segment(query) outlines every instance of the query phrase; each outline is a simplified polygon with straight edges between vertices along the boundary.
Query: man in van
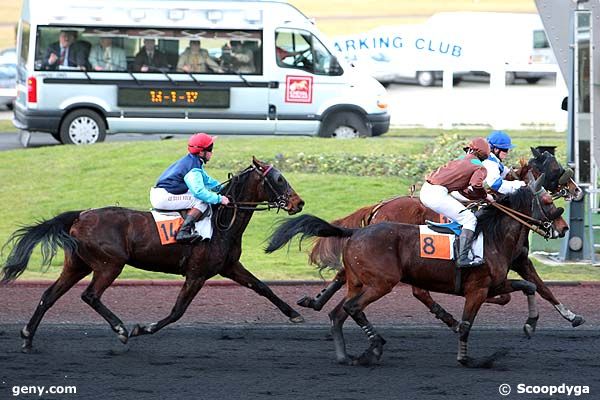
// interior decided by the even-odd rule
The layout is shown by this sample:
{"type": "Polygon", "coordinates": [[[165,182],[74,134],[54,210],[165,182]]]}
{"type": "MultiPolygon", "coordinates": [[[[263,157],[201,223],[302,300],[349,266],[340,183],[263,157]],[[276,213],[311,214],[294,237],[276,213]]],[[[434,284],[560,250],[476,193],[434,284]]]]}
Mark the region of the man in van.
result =
{"type": "Polygon", "coordinates": [[[97,45],[93,46],[89,58],[89,62],[94,71],[126,71],[127,67],[127,63],[125,51],[121,48],[114,45],[112,37],[102,37],[97,45]]]}
{"type": "Polygon", "coordinates": [[[86,54],[80,46],[75,45],[76,35],[75,31],[62,30],[59,35],[59,41],[51,44],[47,49],[42,62],[43,68],[49,70],[56,70],[62,67],[77,67],[81,69],[85,69],[87,62],[86,54]]]}
{"type": "Polygon", "coordinates": [[[144,45],[136,55],[133,65],[133,70],[141,72],[154,72],[164,70],[168,70],[169,68],[167,57],[163,52],[156,47],[155,40],[147,37],[144,41],[144,45]]]}
{"type": "Polygon", "coordinates": [[[201,48],[200,40],[190,40],[189,45],[181,55],[177,65],[177,71],[181,71],[189,73],[205,72],[222,73],[223,70],[216,61],[211,58],[207,50],[201,48]]]}

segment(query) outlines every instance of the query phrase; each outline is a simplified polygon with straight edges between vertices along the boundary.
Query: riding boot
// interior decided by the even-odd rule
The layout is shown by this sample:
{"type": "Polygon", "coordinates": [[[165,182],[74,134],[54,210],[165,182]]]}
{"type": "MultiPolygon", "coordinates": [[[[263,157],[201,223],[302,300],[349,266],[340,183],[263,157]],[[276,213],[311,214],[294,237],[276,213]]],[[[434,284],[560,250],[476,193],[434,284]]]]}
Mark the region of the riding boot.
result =
{"type": "Polygon", "coordinates": [[[186,243],[192,241],[198,237],[199,235],[192,233],[195,223],[201,218],[202,212],[195,208],[191,208],[188,213],[176,236],[176,241],[182,243],[186,243]]]}
{"type": "Polygon", "coordinates": [[[483,265],[485,261],[481,257],[477,256],[471,258],[469,253],[471,252],[474,239],[474,232],[467,229],[463,229],[459,238],[460,243],[459,258],[457,264],[459,268],[466,268],[475,267],[483,265]]]}

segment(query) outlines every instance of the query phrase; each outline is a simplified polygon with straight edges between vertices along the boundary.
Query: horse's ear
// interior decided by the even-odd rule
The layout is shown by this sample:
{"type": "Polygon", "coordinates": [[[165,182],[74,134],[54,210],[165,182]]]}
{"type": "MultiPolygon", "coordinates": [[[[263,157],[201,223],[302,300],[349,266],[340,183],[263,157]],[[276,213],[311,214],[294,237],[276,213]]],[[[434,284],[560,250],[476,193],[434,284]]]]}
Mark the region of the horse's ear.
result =
{"type": "Polygon", "coordinates": [[[535,158],[539,158],[542,154],[537,148],[531,147],[530,148],[532,153],[534,157],[535,158]]]}
{"type": "Polygon", "coordinates": [[[262,170],[265,166],[265,163],[264,163],[256,158],[255,156],[252,156],[252,161],[254,166],[262,170]]]}
{"type": "Polygon", "coordinates": [[[535,182],[534,189],[536,192],[540,190],[542,188],[544,181],[545,177],[545,173],[542,173],[535,182]]]}
{"type": "Polygon", "coordinates": [[[529,182],[528,186],[533,190],[535,190],[535,185],[534,187],[535,181],[535,179],[531,170],[527,171],[527,182],[529,182]]]}

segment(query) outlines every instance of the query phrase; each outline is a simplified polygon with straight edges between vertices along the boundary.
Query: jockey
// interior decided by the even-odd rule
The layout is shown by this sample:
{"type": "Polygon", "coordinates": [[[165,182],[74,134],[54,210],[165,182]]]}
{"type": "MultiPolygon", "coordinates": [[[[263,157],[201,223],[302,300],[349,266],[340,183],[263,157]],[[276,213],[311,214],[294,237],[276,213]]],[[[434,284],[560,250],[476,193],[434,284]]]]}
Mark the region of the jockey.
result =
{"type": "Polygon", "coordinates": [[[487,140],[490,146],[490,154],[488,158],[482,162],[487,171],[487,176],[485,180],[486,184],[493,190],[502,194],[507,194],[512,193],[521,187],[525,186],[525,182],[517,180],[508,181],[504,179],[511,170],[502,164],[510,149],[515,147],[511,142],[510,136],[505,131],[495,130],[488,135],[487,140]]]}
{"type": "Polygon", "coordinates": [[[465,149],[468,153],[463,157],[449,162],[428,175],[420,193],[420,200],[427,207],[453,220],[462,225],[462,231],[459,238],[460,249],[457,264],[459,268],[482,266],[484,262],[483,258],[476,256],[470,257],[470,253],[474,239],[474,233],[477,222],[474,213],[453,197],[449,193],[453,191],[458,191],[470,200],[486,199],[493,202],[491,195],[487,194],[484,188],[484,181],[487,175],[487,171],[481,161],[487,159],[490,153],[490,148],[488,143],[484,138],[478,137],[472,140],[465,149]]]}
{"type": "Polygon", "coordinates": [[[198,133],[191,136],[188,141],[188,154],[171,165],[162,173],[157,182],[150,192],[150,200],[153,208],[158,209],[171,210],[190,209],[176,236],[177,242],[188,242],[198,237],[192,233],[194,225],[200,218],[203,212],[208,208],[208,204],[229,204],[229,198],[216,193],[220,188],[220,183],[205,172],[204,166],[212,157],[213,146],[215,138],[205,133],[198,133]]]}

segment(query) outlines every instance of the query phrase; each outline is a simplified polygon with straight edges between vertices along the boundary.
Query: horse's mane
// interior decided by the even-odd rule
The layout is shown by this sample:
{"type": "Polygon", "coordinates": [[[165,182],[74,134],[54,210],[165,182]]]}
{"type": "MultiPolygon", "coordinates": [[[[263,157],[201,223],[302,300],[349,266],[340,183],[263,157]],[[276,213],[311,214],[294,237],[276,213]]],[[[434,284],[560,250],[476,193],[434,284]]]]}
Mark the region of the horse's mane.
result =
{"type": "MultiPolygon", "coordinates": [[[[493,242],[497,242],[503,239],[505,232],[505,228],[503,225],[503,220],[510,217],[498,209],[492,206],[488,206],[477,212],[477,225],[475,234],[476,236],[483,231],[485,237],[489,238],[493,242]]],[[[519,211],[525,213],[530,210],[532,202],[532,193],[530,188],[525,186],[510,194],[505,195],[498,200],[498,203],[519,211]]]]}
{"type": "MultiPolygon", "coordinates": [[[[226,184],[222,186],[218,193],[222,195],[227,194],[232,194],[236,198],[242,192],[245,185],[247,181],[246,172],[252,169],[254,167],[251,165],[241,170],[230,178],[230,179],[226,184]]],[[[211,204],[212,212],[211,221],[212,219],[213,224],[216,223],[216,219],[220,205],[218,202],[217,204],[211,204]]],[[[233,212],[231,209],[229,212],[233,212]]]]}

